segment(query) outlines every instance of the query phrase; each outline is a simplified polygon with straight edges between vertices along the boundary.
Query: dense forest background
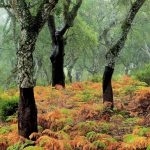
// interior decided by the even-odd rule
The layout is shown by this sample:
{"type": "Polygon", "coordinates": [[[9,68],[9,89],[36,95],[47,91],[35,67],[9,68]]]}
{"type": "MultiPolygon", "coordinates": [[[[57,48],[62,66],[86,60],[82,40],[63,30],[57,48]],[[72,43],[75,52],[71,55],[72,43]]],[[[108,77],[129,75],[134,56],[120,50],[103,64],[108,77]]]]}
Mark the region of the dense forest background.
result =
{"type": "MultiPolygon", "coordinates": [[[[83,3],[77,17],[74,22],[74,26],[68,30],[65,34],[66,43],[65,50],[65,60],[64,67],[66,79],[66,83],[78,81],[93,80],[101,80],[105,64],[105,55],[108,49],[116,42],[120,35],[121,31],[121,25],[127,14],[131,6],[132,1],[128,0],[127,1],[119,0],[100,0],[87,0],[83,2],[83,3]]],[[[121,51],[119,56],[117,59],[116,68],[114,77],[118,77],[123,75],[138,76],[137,72],[144,70],[145,64],[148,64],[150,61],[150,22],[149,18],[150,12],[150,5],[149,1],[146,1],[142,8],[139,11],[137,15],[132,24],[132,28],[131,29],[124,47],[121,51]]],[[[15,17],[12,12],[7,9],[0,9],[0,33],[1,31],[0,40],[0,72],[1,76],[0,80],[0,84],[2,88],[6,89],[17,86],[16,52],[17,52],[20,31],[18,23],[15,17]]],[[[34,78],[37,79],[37,85],[49,85],[51,82],[51,64],[49,58],[52,52],[51,39],[47,24],[46,23],[38,38],[36,45],[36,49],[34,52],[34,78]]],[[[62,25],[63,9],[60,1],[55,9],[56,23],[59,29],[62,25]]],[[[143,77],[142,80],[148,80],[143,77]]]]}

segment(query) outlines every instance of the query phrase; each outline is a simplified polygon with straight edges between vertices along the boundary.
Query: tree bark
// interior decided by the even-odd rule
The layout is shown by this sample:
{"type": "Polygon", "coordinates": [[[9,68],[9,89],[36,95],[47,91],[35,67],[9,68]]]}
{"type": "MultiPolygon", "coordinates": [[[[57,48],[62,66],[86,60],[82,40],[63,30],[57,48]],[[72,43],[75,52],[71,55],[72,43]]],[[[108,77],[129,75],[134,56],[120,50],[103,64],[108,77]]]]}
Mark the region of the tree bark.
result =
{"type": "Polygon", "coordinates": [[[17,63],[18,73],[18,78],[20,91],[20,95],[18,111],[18,131],[19,135],[24,136],[22,137],[28,138],[32,132],[37,132],[37,110],[34,97],[34,88],[33,90],[34,84],[33,75],[34,71],[33,56],[33,52],[35,48],[35,45],[37,37],[38,34],[36,32],[22,28],[21,30],[21,34],[19,46],[19,49],[17,53],[18,65],[17,63]]]}
{"type": "Polygon", "coordinates": [[[34,93],[33,88],[20,88],[20,98],[19,102],[18,117],[18,129],[19,135],[24,136],[22,137],[28,138],[32,132],[36,132],[38,131],[37,126],[37,110],[34,97],[34,93]]]}
{"type": "Polygon", "coordinates": [[[48,25],[52,41],[52,45],[53,51],[52,56],[51,54],[50,58],[52,65],[52,86],[55,87],[57,85],[63,85],[61,86],[65,87],[65,77],[63,68],[64,66],[64,46],[65,46],[64,42],[64,38],[62,33],[58,31],[56,31],[55,20],[54,16],[50,15],[48,21],[48,25]]]}
{"type": "Polygon", "coordinates": [[[112,76],[114,69],[108,66],[106,66],[105,69],[103,76],[103,102],[106,103],[104,102],[109,102],[113,105],[111,105],[112,109],[114,105],[113,100],[113,93],[112,86],[111,82],[112,76]]]}
{"type": "MultiPolygon", "coordinates": [[[[19,107],[18,110],[19,110],[18,115],[18,134],[22,136],[28,138],[31,133],[33,132],[37,132],[37,109],[35,104],[34,93],[34,85],[35,87],[33,76],[34,69],[33,56],[33,52],[35,49],[35,44],[39,33],[48,19],[49,14],[58,2],[58,0],[43,0],[37,10],[37,11],[36,15],[32,16],[30,9],[26,1],[24,0],[15,0],[7,7],[12,9],[20,25],[21,30],[19,44],[19,48],[17,51],[17,61],[18,77],[20,93],[19,107]]],[[[3,2],[0,6],[0,7],[4,7],[6,8],[5,2],[3,2]]]]}
{"type": "Polygon", "coordinates": [[[68,73],[69,82],[72,83],[72,69],[70,69],[69,68],[68,73]]]}
{"type": "Polygon", "coordinates": [[[52,86],[54,87],[56,85],[63,85],[61,86],[65,87],[65,78],[63,66],[64,66],[64,54],[65,56],[64,51],[64,40],[63,36],[57,35],[57,46],[56,46],[58,49],[57,55],[54,55],[55,52],[56,54],[57,49],[55,49],[55,50],[51,56],[50,59],[51,59],[52,67],[52,86]]]}

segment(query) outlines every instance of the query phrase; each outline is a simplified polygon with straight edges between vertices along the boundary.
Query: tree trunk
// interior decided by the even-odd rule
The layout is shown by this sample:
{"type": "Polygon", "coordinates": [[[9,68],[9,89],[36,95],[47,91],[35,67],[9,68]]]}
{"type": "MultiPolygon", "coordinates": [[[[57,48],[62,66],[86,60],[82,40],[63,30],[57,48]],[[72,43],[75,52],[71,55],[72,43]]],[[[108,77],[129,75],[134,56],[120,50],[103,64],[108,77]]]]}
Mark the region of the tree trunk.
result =
{"type": "Polygon", "coordinates": [[[129,73],[129,65],[127,66],[125,66],[125,75],[127,75],[128,77],[129,73]]]}
{"type": "Polygon", "coordinates": [[[105,69],[103,76],[103,101],[104,103],[107,102],[111,102],[109,103],[113,105],[111,105],[112,109],[114,105],[113,98],[113,93],[111,81],[114,69],[108,66],[106,66],[105,69]]]}
{"type": "Polygon", "coordinates": [[[50,58],[52,65],[52,86],[55,87],[57,85],[63,85],[61,86],[65,87],[65,77],[63,68],[64,64],[64,40],[63,36],[57,35],[57,43],[56,48],[50,58]]]}
{"type": "Polygon", "coordinates": [[[37,128],[37,110],[34,97],[34,93],[33,88],[20,88],[20,97],[18,113],[18,123],[19,135],[24,136],[26,138],[28,138],[32,132],[36,132],[38,131],[37,128]]]}
{"type": "Polygon", "coordinates": [[[80,80],[81,73],[78,71],[76,71],[76,82],[79,82],[80,80]]]}
{"type": "Polygon", "coordinates": [[[68,70],[68,74],[69,82],[72,83],[72,68],[69,68],[68,70]]]}
{"type": "Polygon", "coordinates": [[[107,67],[106,65],[105,70],[103,78],[103,101],[106,102],[111,102],[112,104],[112,109],[113,107],[113,93],[112,89],[111,80],[115,65],[116,59],[118,57],[119,53],[122,49],[124,46],[127,39],[127,37],[132,25],[132,23],[137,13],[143,4],[144,4],[145,0],[136,0],[132,5],[132,6],[129,12],[128,13],[126,18],[122,24],[121,28],[122,30],[121,36],[120,37],[114,45],[110,48],[106,54],[107,67]]]}
{"type": "Polygon", "coordinates": [[[26,29],[22,29],[21,32],[20,42],[19,45],[19,49],[17,53],[18,65],[17,63],[18,73],[18,78],[20,91],[20,95],[18,113],[18,129],[19,135],[24,136],[22,137],[28,138],[31,133],[33,132],[37,132],[37,110],[34,97],[34,93],[33,86],[34,88],[33,74],[34,70],[33,57],[33,52],[35,48],[35,44],[37,37],[37,33],[36,33],[33,31],[27,31],[26,29]]]}

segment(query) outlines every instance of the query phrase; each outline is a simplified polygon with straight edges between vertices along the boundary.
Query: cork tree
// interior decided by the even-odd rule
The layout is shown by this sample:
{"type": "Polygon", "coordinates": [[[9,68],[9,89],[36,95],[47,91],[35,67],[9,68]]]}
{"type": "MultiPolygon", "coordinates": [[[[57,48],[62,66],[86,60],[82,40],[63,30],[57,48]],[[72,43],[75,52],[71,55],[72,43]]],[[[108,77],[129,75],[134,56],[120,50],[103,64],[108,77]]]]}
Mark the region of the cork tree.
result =
{"type": "Polygon", "coordinates": [[[35,47],[36,41],[41,30],[48,19],[48,17],[51,11],[55,6],[58,1],[59,0],[46,0],[38,1],[37,5],[38,9],[33,13],[30,8],[31,8],[31,3],[28,2],[30,1],[22,0],[14,0],[10,1],[1,1],[0,6],[6,8],[6,7],[13,11],[17,19],[20,26],[19,46],[17,50],[17,61],[18,77],[18,81],[20,93],[20,96],[18,110],[18,131],[19,135],[23,136],[27,138],[28,138],[31,133],[33,132],[37,132],[37,110],[34,97],[34,86],[35,86],[33,78],[33,71],[34,67],[33,60],[33,53],[35,49],[35,47]]]}
{"type": "Polygon", "coordinates": [[[77,13],[82,3],[82,0],[76,0],[76,3],[72,5],[72,1],[70,0],[65,0],[65,2],[63,2],[63,27],[59,30],[57,29],[55,21],[55,17],[54,15],[50,15],[48,21],[48,25],[52,41],[52,45],[53,51],[52,56],[51,54],[50,58],[52,65],[52,86],[55,87],[55,85],[60,85],[63,87],[65,87],[65,77],[63,67],[64,69],[64,60],[65,50],[66,40],[65,35],[69,28],[71,28],[73,25],[73,23],[77,15],[77,13]]]}
{"type": "Polygon", "coordinates": [[[146,0],[136,0],[135,2],[131,4],[131,7],[126,17],[121,26],[121,33],[120,37],[114,45],[109,48],[105,56],[107,64],[106,63],[105,70],[103,76],[103,101],[104,103],[107,102],[109,103],[111,108],[113,108],[114,104],[113,99],[113,93],[111,81],[115,66],[116,60],[117,59],[120,52],[123,48],[127,39],[128,34],[131,29],[132,25],[133,22],[135,17],[139,10],[142,6],[146,0]]]}

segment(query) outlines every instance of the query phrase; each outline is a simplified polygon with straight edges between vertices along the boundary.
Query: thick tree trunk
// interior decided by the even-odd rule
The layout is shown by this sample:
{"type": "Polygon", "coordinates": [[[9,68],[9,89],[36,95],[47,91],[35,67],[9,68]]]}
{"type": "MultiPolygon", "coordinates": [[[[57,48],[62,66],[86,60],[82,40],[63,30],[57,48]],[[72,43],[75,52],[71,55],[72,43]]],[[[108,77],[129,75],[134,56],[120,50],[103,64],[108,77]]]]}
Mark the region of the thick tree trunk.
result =
{"type": "Polygon", "coordinates": [[[58,35],[57,38],[57,44],[56,48],[50,58],[51,59],[52,67],[52,86],[55,87],[57,85],[63,85],[61,86],[65,87],[65,82],[64,67],[63,69],[64,63],[64,39],[63,37],[58,35]]]}
{"type": "Polygon", "coordinates": [[[33,53],[33,52],[35,48],[35,44],[37,37],[37,33],[29,31],[25,30],[27,29],[22,29],[21,32],[20,42],[19,45],[19,49],[17,53],[18,65],[17,63],[18,73],[18,77],[20,92],[20,96],[18,112],[18,131],[19,135],[24,136],[22,137],[28,138],[31,133],[33,132],[37,132],[37,109],[35,104],[34,93],[33,86],[34,88],[33,72],[34,72],[33,53]]]}
{"type": "Polygon", "coordinates": [[[114,105],[113,98],[113,93],[111,81],[114,69],[108,66],[106,66],[105,69],[103,76],[103,101],[104,103],[107,102],[111,102],[109,103],[113,105],[111,105],[112,109],[114,105]]]}
{"type": "Polygon", "coordinates": [[[38,131],[37,128],[37,110],[34,97],[34,93],[33,88],[20,88],[20,97],[18,113],[18,125],[19,135],[24,136],[26,138],[28,138],[32,132],[36,132],[38,131]]]}

